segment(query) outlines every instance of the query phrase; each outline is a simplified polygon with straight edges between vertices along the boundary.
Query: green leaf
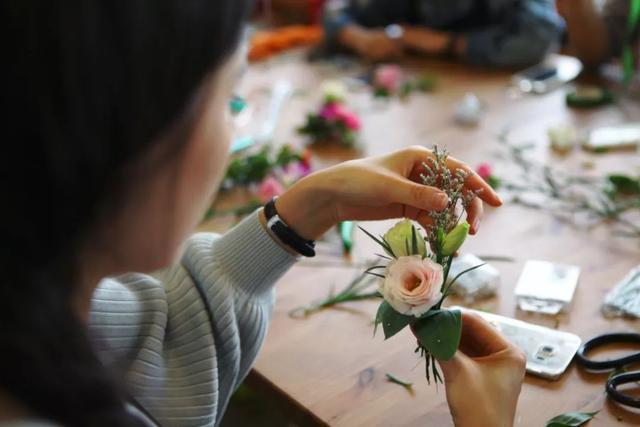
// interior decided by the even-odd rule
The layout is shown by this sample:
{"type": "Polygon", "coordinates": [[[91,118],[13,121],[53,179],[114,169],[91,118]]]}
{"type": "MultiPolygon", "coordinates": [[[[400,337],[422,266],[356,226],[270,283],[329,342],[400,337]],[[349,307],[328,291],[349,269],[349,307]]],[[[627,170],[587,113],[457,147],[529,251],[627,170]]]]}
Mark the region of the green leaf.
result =
{"type": "Polygon", "coordinates": [[[389,382],[397,384],[405,388],[410,391],[413,385],[413,383],[402,380],[390,373],[386,373],[386,377],[389,382]]]}
{"type": "Polygon", "coordinates": [[[411,227],[412,233],[412,251],[411,253],[415,255],[415,254],[419,254],[418,247],[417,233],[415,228],[412,224],[412,229],[411,227]]]}
{"type": "Polygon", "coordinates": [[[420,343],[435,357],[442,360],[448,360],[452,358],[458,348],[460,340],[462,327],[461,314],[460,310],[433,310],[428,312],[426,317],[421,318],[415,325],[415,333],[420,343]]]}
{"type": "Polygon", "coordinates": [[[376,315],[376,319],[375,321],[376,325],[381,323],[383,328],[385,339],[389,338],[401,331],[404,327],[417,320],[415,317],[410,316],[406,316],[396,311],[387,301],[383,301],[380,305],[376,315]]]}
{"type": "Polygon", "coordinates": [[[372,234],[363,228],[359,226],[357,227],[363,232],[382,247],[387,254],[394,258],[396,258],[388,243],[384,240],[384,238],[380,239],[376,237],[372,234]]]}
{"type": "Polygon", "coordinates": [[[616,192],[622,194],[640,194],[640,180],[624,175],[618,174],[613,175],[609,175],[607,178],[610,183],[614,186],[616,192]]]}
{"type": "Polygon", "coordinates": [[[586,423],[592,419],[599,411],[594,412],[572,412],[559,415],[547,421],[545,427],[575,427],[580,426],[586,423]]]}

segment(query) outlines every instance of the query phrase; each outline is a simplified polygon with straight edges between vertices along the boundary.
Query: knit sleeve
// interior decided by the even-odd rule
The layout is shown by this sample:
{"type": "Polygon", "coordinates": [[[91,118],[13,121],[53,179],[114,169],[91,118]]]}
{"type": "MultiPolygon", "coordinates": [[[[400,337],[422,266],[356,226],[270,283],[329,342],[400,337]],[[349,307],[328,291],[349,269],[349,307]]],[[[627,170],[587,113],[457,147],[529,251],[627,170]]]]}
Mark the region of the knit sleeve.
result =
{"type": "Polygon", "coordinates": [[[187,243],[180,264],[153,275],[132,274],[103,281],[94,295],[90,328],[96,347],[105,363],[122,375],[132,394],[162,425],[181,426],[201,426],[218,425],[231,395],[247,374],[264,340],[274,300],[273,286],[295,261],[295,257],[284,250],[267,234],[255,213],[223,236],[204,233],[194,235],[187,243]]]}

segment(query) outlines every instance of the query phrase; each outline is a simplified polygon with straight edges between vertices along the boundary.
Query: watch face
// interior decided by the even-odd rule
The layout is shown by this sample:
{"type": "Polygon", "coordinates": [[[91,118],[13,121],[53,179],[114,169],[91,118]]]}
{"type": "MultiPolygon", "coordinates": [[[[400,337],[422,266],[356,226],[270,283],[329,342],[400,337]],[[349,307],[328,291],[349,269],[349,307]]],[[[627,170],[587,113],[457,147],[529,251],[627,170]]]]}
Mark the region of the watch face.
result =
{"type": "Polygon", "coordinates": [[[387,36],[391,39],[400,39],[403,35],[403,30],[401,26],[396,24],[391,24],[393,25],[389,25],[385,28],[385,32],[387,36]]]}

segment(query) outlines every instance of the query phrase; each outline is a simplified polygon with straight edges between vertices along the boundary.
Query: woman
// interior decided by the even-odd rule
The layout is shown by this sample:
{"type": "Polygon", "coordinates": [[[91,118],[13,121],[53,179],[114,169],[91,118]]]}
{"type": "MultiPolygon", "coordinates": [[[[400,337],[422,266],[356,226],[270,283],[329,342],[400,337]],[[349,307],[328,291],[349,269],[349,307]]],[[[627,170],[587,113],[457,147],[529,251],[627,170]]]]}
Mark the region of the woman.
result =
{"type": "Polygon", "coordinates": [[[371,61],[383,61],[393,59],[407,50],[423,54],[456,57],[470,64],[501,67],[519,67],[533,64],[542,60],[547,53],[558,45],[564,28],[562,20],[557,14],[552,0],[329,0],[325,7],[324,24],[328,46],[340,45],[371,61]]]}
{"type": "MultiPolygon", "coordinates": [[[[154,0],[44,2],[17,0],[2,3],[3,50],[6,64],[3,127],[7,136],[2,157],[2,283],[0,287],[0,426],[62,425],[67,426],[218,425],[230,396],[247,373],[263,340],[271,309],[274,283],[297,259],[294,250],[265,228],[265,215],[261,209],[222,237],[201,233],[182,243],[201,217],[224,173],[230,134],[226,108],[244,63],[237,48],[250,1],[154,0]],[[159,271],[153,275],[127,273],[159,271]]],[[[276,209],[292,230],[304,239],[315,239],[340,220],[392,218],[404,214],[424,222],[425,211],[443,208],[447,196],[407,179],[429,152],[419,146],[378,158],[349,162],[307,177],[278,199],[276,209]]],[[[443,366],[450,406],[461,426],[475,415],[494,425],[511,422],[523,374],[521,354],[478,319],[464,316],[465,351],[443,366]],[[500,397],[485,407],[465,406],[486,396],[500,397]]],[[[469,189],[484,189],[483,200],[496,207],[501,201],[475,174],[469,180],[469,189]]],[[[469,219],[477,232],[483,208],[480,200],[468,209],[469,219]]],[[[451,167],[467,167],[454,160],[451,167]]]]}

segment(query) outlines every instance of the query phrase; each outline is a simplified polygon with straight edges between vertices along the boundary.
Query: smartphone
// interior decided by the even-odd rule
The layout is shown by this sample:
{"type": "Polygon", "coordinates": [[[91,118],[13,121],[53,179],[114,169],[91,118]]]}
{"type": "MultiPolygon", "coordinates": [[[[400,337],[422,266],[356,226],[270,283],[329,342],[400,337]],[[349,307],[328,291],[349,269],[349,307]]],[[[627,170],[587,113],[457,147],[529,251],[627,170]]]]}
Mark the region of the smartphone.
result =
{"type": "Polygon", "coordinates": [[[602,127],[591,130],[584,144],[584,148],[591,151],[605,151],[615,149],[635,149],[640,146],[640,123],[633,123],[619,126],[602,127]]]}
{"type": "Polygon", "coordinates": [[[581,344],[580,336],[570,333],[556,330],[514,319],[490,313],[459,307],[452,307],[473,312],[482,317],[498,329],[512,343],[524,351],[527,359],[526,366],[527,372],[533,375],[552,380],[556,380],[565,372],[581,344]]]}

